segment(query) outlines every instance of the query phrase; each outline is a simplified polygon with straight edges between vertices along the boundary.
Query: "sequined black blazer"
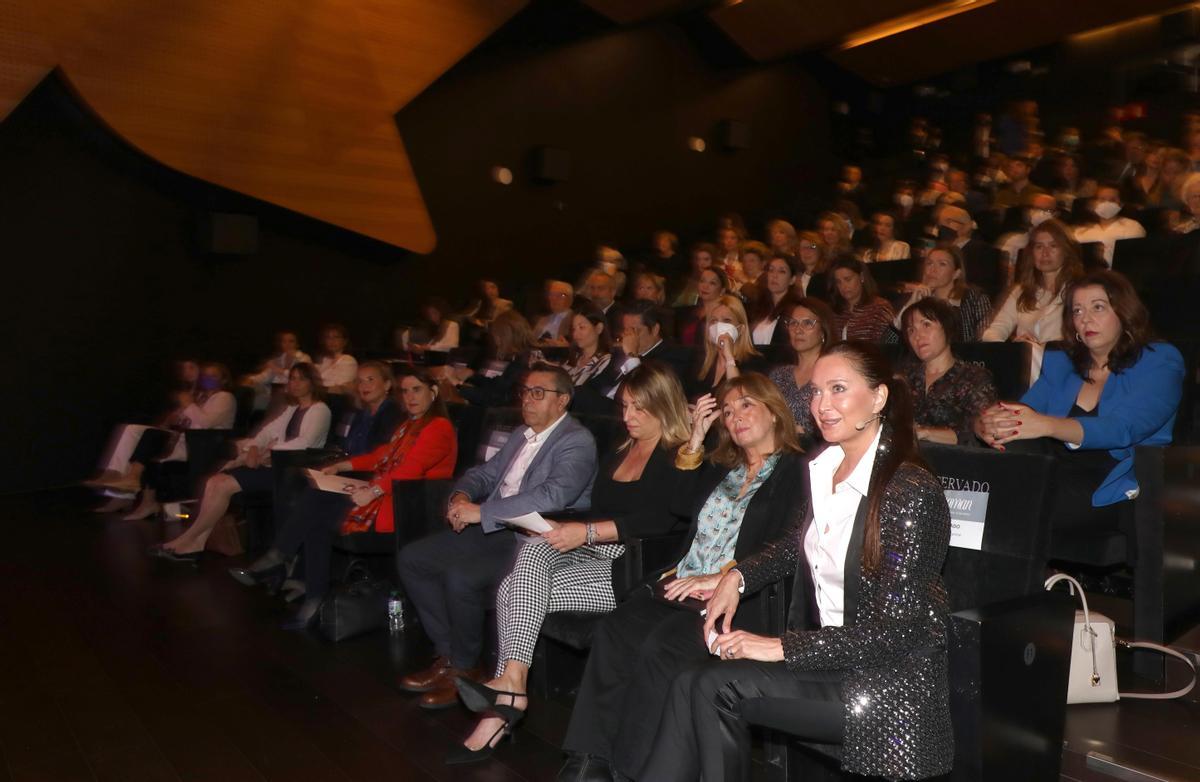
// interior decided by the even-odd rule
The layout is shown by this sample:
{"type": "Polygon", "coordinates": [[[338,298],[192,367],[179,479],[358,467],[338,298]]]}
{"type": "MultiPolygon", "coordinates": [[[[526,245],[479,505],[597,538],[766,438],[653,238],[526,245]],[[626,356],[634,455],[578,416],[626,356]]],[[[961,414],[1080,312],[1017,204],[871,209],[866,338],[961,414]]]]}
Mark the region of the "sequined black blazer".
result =
{"type": "Polygon", "coordinates": [[[842,752],[842,768],[852,773],[896,779],[917,779],[949,773],[953,762],[953,737],[950,719],[946,647],[947,598],[940,575],[949,542],[950,517],[942,489],[937,479],[921,466],[902,464],[887,485],[880,509],[881,565],[874,573],[861,569],[862,535],[869,502],[861,501],[845,570],[845,625],[820,629],[812,596],[813,586],[801,543],[811,518],[811,511],[783,537],[738,566],[745,580],[747,593],[790,575],[795,579],[787,631],[782,638],[786,665],[793,670],[848,670],[842,693],[846,706],[846,727],[842,752]]]}

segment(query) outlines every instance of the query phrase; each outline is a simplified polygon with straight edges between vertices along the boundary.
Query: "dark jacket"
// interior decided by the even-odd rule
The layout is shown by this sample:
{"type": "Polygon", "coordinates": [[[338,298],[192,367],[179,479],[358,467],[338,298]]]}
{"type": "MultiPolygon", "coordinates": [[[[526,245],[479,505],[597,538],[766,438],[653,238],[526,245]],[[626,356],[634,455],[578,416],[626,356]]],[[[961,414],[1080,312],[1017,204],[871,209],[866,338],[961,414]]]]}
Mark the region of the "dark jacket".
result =
{"type": "Polygon", "coordinates": [[[373,417],[365,408],[356,411],[345,438],[345,449],[348,455],[356,456],[373,451],[391,440],[393,434],[404,418],[399,407],[392,399],[388,398],[381,403],[373,417]]]}
{"type": "Polygon", "coordinates": [[[947,598],[940,573],[947,552],[951,518],[939,480],[921,466],[901,465],[886,487],[880,509],[881,564],[876,573],[862,571],[863,530],[870,503],[865,497],[860,505],[846,559],[844,626],[820,628],[810,570],[803,549],[803,537],[812,521],[811,504],[803,521],[756,556],[738,565],[748,595],[774,581],[792,576],[793,591],[787,631],[782,638],[786,665],[793,670],[847,670],[842,696],[846,705],[842,768],[852,773],[896,779],[924,778],[948,773],[953,763],[953,736],[950,719],[946,645],[947,598]]]}
{"type": "MultiPolygon", "coordinates": [[[[595,415],[616,415],[618,411],[616,399],[610,396],[623,378],[621,368],[627,359],[617,351],[604,371],[576,389],[571,409],[576,413],[595,415]]],[[[680,346],[669,344],[664,339],[641,356],[642,361],[656,361],[671,369],[686,388],[688,374],[691,370],[692,352],[680,346]]]]}
{"type": "MultiPolygon", "coordinates": [[[[784,453],[769,478],[761,485],[747,507],[741,524],[734,555],[736,561],[741,562],[757,553],[769,542],[777,539],[806,512],[809,493],[806,455],[798,453],[784,453]]],[[[698,530],[698,517],[706,501],[729,472],[729,468],[705,462],[701,467],[691,472],[679,483],[671,509],[674,514],[691,519],[690,527],[676,558],[670,567],[652,575],[647,581],[652,584],[687,554],[698,530]]],[[[771,624],[764,594],[748,595],[739,608],[735,623],[739,628],[759,633],[767,633],[771,624]]]]}

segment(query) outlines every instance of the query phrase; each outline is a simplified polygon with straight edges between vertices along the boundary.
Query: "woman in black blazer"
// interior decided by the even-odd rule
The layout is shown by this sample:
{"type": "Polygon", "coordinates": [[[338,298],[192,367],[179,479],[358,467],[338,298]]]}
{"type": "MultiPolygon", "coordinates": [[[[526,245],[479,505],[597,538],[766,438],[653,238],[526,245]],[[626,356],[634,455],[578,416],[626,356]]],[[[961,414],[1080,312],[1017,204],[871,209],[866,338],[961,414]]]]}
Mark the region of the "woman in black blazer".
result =
{"type": "MultiPolygon", "coordinates": [[[[683,555],[675,568],[634,589],[629,598],[598,625],[564,744],[570,756],[559,776],[559,780],[610,779],[613,770],[635,775],[653,748],[654,732],[675,671],[708,657],[702,634],[703,617],[683,599],[692,594],[692,585],[705,581],[749,556],[781,534],[806,497],[803,464],[790,411],[775,386],[761,374],[749,373],[723,382],[715,397],[707,394],[696,403],[691,437],[675,457],[691,486],[676,491],[679,502],[673,510],[693,520],[683,555]],[[716,418],[722,418],[717,447],[704,465],[703,441],[716,418]]],[[[738,617],[739,626],[761,631],[766,629],[766,608],[748,604],[738,617]]]]}
{"type": "Polygon", "coordinates": [[[704,633],[717,660],[682,671],[675,679],[648,764],[632,771],[639,780],[748,780],[750,733],[745,714],[776,714],[803,740],[842,745],[842,768],[850,773],[894,779],[919,779],[949,773],[953,760],[946,655],[947,599],[940,574],[949,541],[950,517],[940,484],[919,459],[908,391],[875,346],[852,342],[833,345],[814,367],[812,411],[829,446],[808,463],[810,502],[803,521],[781,539],[722,576],[708,602],[704,633]],[[743,598],[789,575],[794,581],[787,633],[772,638],[735,627],[743,598]]]}

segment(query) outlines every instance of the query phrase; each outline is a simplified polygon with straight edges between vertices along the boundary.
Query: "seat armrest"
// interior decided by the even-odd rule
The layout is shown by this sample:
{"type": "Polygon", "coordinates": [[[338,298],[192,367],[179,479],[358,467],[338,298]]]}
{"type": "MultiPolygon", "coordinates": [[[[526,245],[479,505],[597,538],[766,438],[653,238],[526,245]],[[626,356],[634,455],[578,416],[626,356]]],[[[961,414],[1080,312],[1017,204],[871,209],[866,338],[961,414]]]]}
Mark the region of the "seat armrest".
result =
{"type": "Polygon", "coordinates": [[[444,527],[443,513],[453,481],[446,479],[415,479],[411,480],[392,480],[393,513],[397,549],[444,527]]]}
{"type": "Polygon", "coordinates": [[[666,567],[676,560],[686,533],[682,531],[657,535],[626,538],[624,542],[626,547],[625,560],[627,583],[634,584],[643,580],[654,572],[666,567]]]}

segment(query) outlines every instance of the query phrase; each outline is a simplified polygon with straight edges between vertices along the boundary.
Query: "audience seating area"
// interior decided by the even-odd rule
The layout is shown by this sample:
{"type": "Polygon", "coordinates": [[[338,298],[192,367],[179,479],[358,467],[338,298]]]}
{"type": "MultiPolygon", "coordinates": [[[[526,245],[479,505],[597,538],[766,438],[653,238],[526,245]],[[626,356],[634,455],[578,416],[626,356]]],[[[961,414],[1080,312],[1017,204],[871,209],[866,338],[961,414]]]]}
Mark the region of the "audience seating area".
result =
{"type": "MultiPolygon", "coordinates": [[[[943,573],[953,612],[950,623],[951,697],[956,741],[955,780],[1053,779],[1061,758],[1073,601],[1042,589],[1048,565],[1093,569],[1106,577],[1095,588],[1121,596],[1124,575],[1131,575],[1131,632],[1139,639],[1170,643],[1200,617],[1200,592],[1193,563],[1200,554],[1200,503],[1192,488],[1200,465],[1195,439],[1197,294],[1200,290],[1200,231],[1184,232],[1191,216],[1180,200],[1175,209],[1139,201],[1129,179],[1120,184],[1128,223],[1147,235],[1115,240],[1111,267],[1128,278],[1148,305],[1157,330],[1180,348],[1187,365],[1173,445],[1137,448],[1133,463],[1141,495],[1124,506],[1121,530],[1050,540],[1056,462],[1050,457],[923,442],[922,455],[947,487],[967,485],[988,503],[981,548],[951,547],[943,573]]],[[[1006,261],[1000,249],[1006,235],[1032,233],[1028,214],[1037,193],[1054,194],[1058,218],[1075,230],[1111,224],[1093,212],[1094,198],[1124,166],[1117,148],[1090,174],[1091,189],[1054,175],[1030,185],[1019,206],[999,207],[997,178],[1020,182],[1038,164],[1027,153],[958,160],[950,172],[923,164],[893,180],[868,181],[872,171],[887,170],[868,161],[845,167],[842,189],[812,226],[820,233],[820,269],[846,253],[879,250],[892,240],[908,241],[910,257],[866,265],[881,291],[898,310],[923,280],[923,255],[940,242],[961,246],[993,305],[998,307],[1031,258],[1027,252],[1006,261]],[[963,205],[973,193],[983,198],[968,227],[950,237],[939,216],[945,208],[963,205]],[[872,234],[862,217],[871,211],[891,219],[895,235],[872,234]],[[915,194],[917,206],[902,216],[892,195],[915,194]]],[[[487,324],[473,321],[468,307],[451,316],[463,325],[461,342],[447,350],[371,350],[359,356],[430,370],[442,380],[457,438],[456,477],[490,457],[521,424],[521,409],[510,404],[472,404],[460,396],[458,369],[479,370],[495,356],[487,324]]],[[[730,292],[753,304],[767,283],[747,277],[740,257],[750,237],[740,217],[723,217],[716,234],[736,234],[733,244],[693,248],[690,262],[676,252],[604,261],[584,273],[630,277],[614,314],[635,299],[633,276],[643,271],[668,287],[657,304],[671,309],[662,321],[682,325],[700,318],[700,343],[708,304],[689,290],[708,267],[724,268],[730,292]]],[[[335,545],[335,574],[348,572],[353,562],[366,563],[378,576],[391,578],[402,547],[442,528],[453,479],[394,482],[395,531],[342,535],[335,545]]],[[[326,448],[272,453],[273,490],[238,496],[243,544],[251,555],[263,552],[304,484],[299,470],[341,459],[345,422],[357,404],[350,394],[328,394],[332,424],[326,448]]],[[[531,686],[542,697],[569,698],[577,687],[600,613],[560,612],[547,617],[535,655],[531,686]]],[[[953,345],[957,359],[988,368],[1001,400],[1017,400],[1029,387],[1041,364],[1041,351],[1063,347],[1053,341],[972,341],[953,345]]],[[[233,430],[195,429],[185,432],[188,458],[164,500],[199,498],[204,481],[228,457],[232,440],[252,431],[252,393],[238,388],[238,416],[233,430]]],[[[825,774],[837,748],[797,742],[788,735],[795,718],[783,700],[746,715],[761,728],[763,755],[773,779],[792,779],[797,765],[825,774]]],[[[679,559],[684,535],[626,539],[625,580],[632,584],[679,559]]],[[[626,435],[614,405],[608,414],[572,412],[594,437],[599,454],[611,453],[626,435]]],[[[569,361],[568,348],[553,334],[534,334],[521,360],[569,361]]],[[[768,588],[772,625],[781,632],[791,590],[786,579],[768,588]]],[[[1138,654],[1133,669],[1148,681],[1163,682],[1162,658],[1138,654]]],[[[1090,240],[1079,247],[1084,267],[1105,267],[1105,243],[1090,240]]],[[[897,363],[913,356],[895,330],[880,345],[897,363]]],[[[803,255],[793,228],[791,240],[765,236],[793,264],[803,255]]],[[[413,320],[410,332],[436,336],[438,323],[413,320]]],[[[838,305],[837,285],[808,293],[838,305]]],[[[704,349],[694,343],[678,346],[698,365],[704,349]]],[[[1076,160],[1074,153],[1057,149],[1046,161],[1076,160]]],[[[560,278],[576,280],[575,269],[564,269],[560,278]]],[[[578,297],[574,313],[591,306],[578,297]]]]}

